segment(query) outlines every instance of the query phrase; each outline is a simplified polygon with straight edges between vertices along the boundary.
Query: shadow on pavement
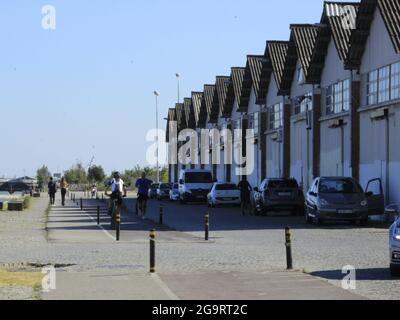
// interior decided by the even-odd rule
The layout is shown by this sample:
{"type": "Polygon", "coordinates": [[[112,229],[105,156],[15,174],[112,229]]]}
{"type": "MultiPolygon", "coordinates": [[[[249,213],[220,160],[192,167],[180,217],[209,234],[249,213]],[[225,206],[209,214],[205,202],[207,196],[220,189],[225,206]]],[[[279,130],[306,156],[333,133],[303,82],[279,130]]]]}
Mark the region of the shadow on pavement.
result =
{"type": "MultiPolygon", "coordinates": [[[[392,281],[395,279],[391,276],[389,268],[370,268],[366,269],[356,269],[356,279],[359,281],[392,281]]],[[[310,273],[310,275],[322,278],[329,280],[343,280],[344,276],[345,276],[342,272],[342,270],[329,270],[327,271],[318,271],[310,273]]]]}

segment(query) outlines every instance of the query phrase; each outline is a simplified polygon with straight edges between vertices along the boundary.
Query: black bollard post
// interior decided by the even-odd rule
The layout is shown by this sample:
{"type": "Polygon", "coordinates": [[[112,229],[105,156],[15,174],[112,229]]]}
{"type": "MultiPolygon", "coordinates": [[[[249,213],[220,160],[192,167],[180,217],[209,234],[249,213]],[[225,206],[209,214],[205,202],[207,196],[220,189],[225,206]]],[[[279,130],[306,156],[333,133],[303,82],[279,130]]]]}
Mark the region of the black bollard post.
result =
{"type": "Polygon", "coordinates": [[[83,200],[84,199],[80,198],[80,204],[81,212],[83,209],[83,200]]]}
{"type": "Polygon", "coordinates": [[[210,226],[209,221],[209,213],[206,213],[205,218],[205,241],[208,241],[209,239],[209,224],[210,226]]]}
{"type": "Polygon", "coordinates": [[[97,225],[100,225],[100,207],[98,204],[97,209],[97,225]]]}
{"type": "Polygon", "coordinates": [[[120,210],[117,210],[116,215],[116,241],[119,241],[120,239],[120,229],[121,219],[121,215],[120,210]]]}
{"type": "Polygon", "coordinates": [[[287,265],[287,270],[292,270],[293,268],[292,250],[291,241],[291,230],[288,226],[285,230],[286,249],[287,265]]]}
{"type": "Polygon", "coordinates": [[[160,205],[159,214],[159,224],[162,225],[163,225],[163,221],[164,211],[163,205],[160,205]]]}
{"type": "Polygon", "coordinates": [[[156,272],[155,259],[155,247],[156,229],[155,231],[154,229],[150,231],[150,273],[154,273],[156,272]]]}

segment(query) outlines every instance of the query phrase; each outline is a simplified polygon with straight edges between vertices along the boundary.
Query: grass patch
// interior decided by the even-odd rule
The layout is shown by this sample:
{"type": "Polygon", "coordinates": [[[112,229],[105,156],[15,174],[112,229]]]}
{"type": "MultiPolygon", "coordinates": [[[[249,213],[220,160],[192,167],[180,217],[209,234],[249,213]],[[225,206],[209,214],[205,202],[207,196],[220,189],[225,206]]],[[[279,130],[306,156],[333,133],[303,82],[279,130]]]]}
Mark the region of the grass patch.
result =
{"type": "Polygon", "coordinates": [[[26,209],[30,208],[31,204],[31,198],[30,196],[26,196],[23,201],[24,209],[26,209]]]}
{"type": "Polygon", "coordinates": [[[39,272],[12,272],[5,270],[0,270],[0,286],[15,286],[36,288],[41,285],[41,282],[43,278],[43,274],[39,272]]]}

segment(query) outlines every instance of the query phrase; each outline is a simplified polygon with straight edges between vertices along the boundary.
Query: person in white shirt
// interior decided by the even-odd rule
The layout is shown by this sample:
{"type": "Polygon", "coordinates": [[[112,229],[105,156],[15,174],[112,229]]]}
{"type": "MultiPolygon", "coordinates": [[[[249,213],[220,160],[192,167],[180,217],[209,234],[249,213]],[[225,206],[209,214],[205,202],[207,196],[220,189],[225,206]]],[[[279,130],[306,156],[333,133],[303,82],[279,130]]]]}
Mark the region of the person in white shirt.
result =
{"type": "Polygon", "coordinates": [[[112,199],[110,200],[117,200],[117,205],[122,205],[123,200],[122,199],[127,196],[127,191],[124,182],[120,176],[119,172],[115,172],[113,175],[113,179],[109,182],[109,186],[111,186],[111,194],[106,193],[104,193],[112,199]]]}

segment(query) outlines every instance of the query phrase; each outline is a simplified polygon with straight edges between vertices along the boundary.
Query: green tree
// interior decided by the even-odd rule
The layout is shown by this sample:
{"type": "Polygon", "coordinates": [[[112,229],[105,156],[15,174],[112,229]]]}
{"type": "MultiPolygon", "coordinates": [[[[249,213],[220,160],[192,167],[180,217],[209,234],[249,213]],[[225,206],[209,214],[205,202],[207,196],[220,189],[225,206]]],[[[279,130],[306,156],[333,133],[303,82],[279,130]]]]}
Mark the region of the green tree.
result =
{"type": "Polygon", "coordinates": [[[97,165],[90,167],[88,171],[88,178],[89,182],[91,182],[100,183],[104,181],[105,177],[105,173],[103,168],[101,167],[103,166],[95,166],[97,165]]]}
{"type": "Polygon", "coordinates": [[[67,182],[70,184],[82,185],[87,183],[87,174],[85,169],[81,163],[78,163],[70,169],[65,172],[64,176],[67,182]]]}
{"type": "Polygon", "coordinates": [[[37,170],[37,178],[40,189],[46,187],[48,183],[51,176],[51,174],[47,166],[43,165],[42,167],[37,170]]]}

